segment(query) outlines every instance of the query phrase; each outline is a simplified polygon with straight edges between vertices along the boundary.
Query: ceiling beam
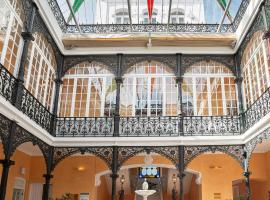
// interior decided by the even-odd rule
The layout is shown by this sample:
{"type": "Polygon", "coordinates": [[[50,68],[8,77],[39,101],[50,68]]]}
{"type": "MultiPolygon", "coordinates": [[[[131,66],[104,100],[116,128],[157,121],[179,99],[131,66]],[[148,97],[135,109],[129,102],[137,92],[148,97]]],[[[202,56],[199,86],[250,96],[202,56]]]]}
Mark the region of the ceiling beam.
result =
{"type": "Polygon", "coordinates": [[[77,20],[74,12],[72,8],[72,6],[70,2],[70,0],[66,0],[67,3],[73,18],[77,28],[78,29],[80,33],[82,33],[81,29],[77,20]]]}
{"type": "Polygon", "coordinates": [[[217,31],[218,32],[222,31],[221,30],[221,28],[224,22],[225,18],[227,15],[227,13],[231,4],[232,0],[229,0],[229,1],[224,12],[224,14],[222,18],[218,28],[217,31]]]}
{"type": "Polygon", "coordinates": [[[127,0],[128,8],[129,16],[130,26],[132,32],[132,20],[131,9],[131,5],[130,0],[127,0]]]}
{"type": "Polygon", "coordinates": [[[167,32],[169,27],[171,14],[172,1],[173,0],[170,0],[169,3],[168,17],[167,26],[167,32]]]}

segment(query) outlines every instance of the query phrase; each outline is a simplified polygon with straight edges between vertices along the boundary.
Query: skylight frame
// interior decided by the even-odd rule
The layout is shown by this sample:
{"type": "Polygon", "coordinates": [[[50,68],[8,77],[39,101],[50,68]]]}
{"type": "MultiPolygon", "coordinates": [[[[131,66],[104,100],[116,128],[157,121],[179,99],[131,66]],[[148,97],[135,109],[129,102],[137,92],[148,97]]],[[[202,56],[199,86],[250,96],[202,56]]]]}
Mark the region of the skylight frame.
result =
{"type": "MultiPolygon", "coordinates": [[[[162,33],[167,32],[175,33],[180,32],[203,33],[216,33],[220,29],[220,33],[234,33],[238,27],[249,4],[251,0],[242,0],[241,4],[234,18],[233,23],[229,24],[221,24],[223,23],[215,24],[170,24],[170,18],[171,12],[168,13],[169,17],[167,23],[159,24],[136,24],[132,23],[131,10],[130,6],[128,6],[129,18],[129,24],[99,24],[81,25],[75,26],[77,25],[69,25],[66,21],[56,0],[47,0],[60,27],[63,33],[70,34],[82,33],[86,34],[91,33],[101,34],[122,33],[127,33],[158,32],[162,33]]],[[[129,4],[130,4],[130,0],[124,0],[129,4]]]]}

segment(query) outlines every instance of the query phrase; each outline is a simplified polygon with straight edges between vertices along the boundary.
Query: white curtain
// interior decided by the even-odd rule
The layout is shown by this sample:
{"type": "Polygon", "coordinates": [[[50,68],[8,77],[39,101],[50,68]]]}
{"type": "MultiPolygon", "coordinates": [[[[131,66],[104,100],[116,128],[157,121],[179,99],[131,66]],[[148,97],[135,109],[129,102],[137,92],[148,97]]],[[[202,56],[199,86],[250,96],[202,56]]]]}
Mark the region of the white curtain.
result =
{"type": "Polygon", "coordinates": [[[30,186],[30,191],[29,200],[42,200],[42,194],[43,188],[43,184],[39,183],[32,183],[30,186]]]}

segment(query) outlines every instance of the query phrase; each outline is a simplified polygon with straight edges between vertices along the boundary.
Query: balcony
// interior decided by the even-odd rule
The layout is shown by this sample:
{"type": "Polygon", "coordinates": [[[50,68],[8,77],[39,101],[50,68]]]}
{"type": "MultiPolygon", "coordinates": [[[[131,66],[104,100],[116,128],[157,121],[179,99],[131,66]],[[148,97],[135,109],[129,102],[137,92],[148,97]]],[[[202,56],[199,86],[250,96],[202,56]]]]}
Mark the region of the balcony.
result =
{"type": "Polygon", "coordinates": [[[9,102],[15,106],[23,113],[52,135],[56,137],[115,137],[166,137],[189,136],[230,136],[241,135],[267,114],[270,112],[270,89],[263,93],[260,98],[245,111],[242,115],[236,116],[172,116],[144,117],[100,117],[74,118],[70,117],[66,118],[56,117],[37,100],[27,89],[23,88],[21,100],[19,105],[15,105],[18,85],[18,80],[14,77],[1,65],[0,68],[0,94],[9,102]]]}

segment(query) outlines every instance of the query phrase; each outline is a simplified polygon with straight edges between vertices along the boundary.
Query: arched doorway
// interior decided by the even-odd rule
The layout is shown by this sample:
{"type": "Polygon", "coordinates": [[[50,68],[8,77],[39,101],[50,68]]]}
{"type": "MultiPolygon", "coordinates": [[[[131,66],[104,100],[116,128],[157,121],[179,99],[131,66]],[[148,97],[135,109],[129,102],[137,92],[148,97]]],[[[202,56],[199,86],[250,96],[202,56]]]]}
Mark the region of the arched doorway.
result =
{"type": "Polygon", "coordinates": [[[215,199],[213,200],[222,199],[242,199],[238,194],[238,183],[243,181],[242,173],[243,175],[243,170],[238,162],[231,157],[223,153],[217,151],[216,153],[210,152],[206,152],[199,155],[190,162],[187,167],[190,169],[197,171],[201,173],[201,187],[200,192],[188,198],[190,200],[202,200],[215,199]]]}

